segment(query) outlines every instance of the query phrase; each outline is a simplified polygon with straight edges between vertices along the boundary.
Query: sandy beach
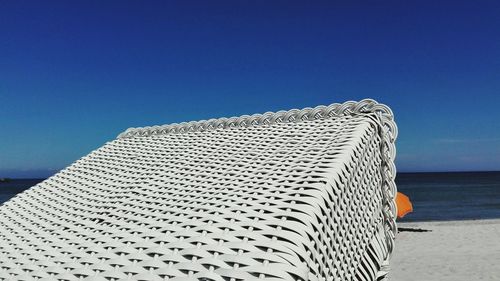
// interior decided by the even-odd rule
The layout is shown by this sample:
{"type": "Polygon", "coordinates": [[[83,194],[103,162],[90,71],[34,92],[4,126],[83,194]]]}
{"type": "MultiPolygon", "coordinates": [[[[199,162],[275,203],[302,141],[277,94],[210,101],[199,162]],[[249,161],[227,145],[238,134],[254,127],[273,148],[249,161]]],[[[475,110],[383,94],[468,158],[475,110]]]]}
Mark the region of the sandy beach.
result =
{"type": "Polygon", "coordinates": [[[398,227],[402,230],[397,237],[395,250],[391,262],[391,270],[388,280],[393,281],[403,280],[408,281],[443,281],[500,280],[500,219],[488,220],[457,221],[441,222],[398,223],[398,227]],[[424,232],[420,230],[431,230],[424,232]]]}

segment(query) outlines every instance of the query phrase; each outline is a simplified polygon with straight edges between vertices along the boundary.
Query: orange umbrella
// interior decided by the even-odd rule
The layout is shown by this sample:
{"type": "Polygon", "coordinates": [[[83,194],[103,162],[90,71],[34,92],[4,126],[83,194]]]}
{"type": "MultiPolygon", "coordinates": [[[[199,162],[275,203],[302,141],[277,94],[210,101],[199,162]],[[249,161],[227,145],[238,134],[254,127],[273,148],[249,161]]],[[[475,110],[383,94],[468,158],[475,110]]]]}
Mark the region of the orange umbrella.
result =
{"type": "Polygon", "coordinates": [[[412,204],[408,196],[400,192],[397,192],[396,199],[397,213],[397,217],[400,218],[404,217],[406,214],[412,212],[413,210],[412,204]]]}

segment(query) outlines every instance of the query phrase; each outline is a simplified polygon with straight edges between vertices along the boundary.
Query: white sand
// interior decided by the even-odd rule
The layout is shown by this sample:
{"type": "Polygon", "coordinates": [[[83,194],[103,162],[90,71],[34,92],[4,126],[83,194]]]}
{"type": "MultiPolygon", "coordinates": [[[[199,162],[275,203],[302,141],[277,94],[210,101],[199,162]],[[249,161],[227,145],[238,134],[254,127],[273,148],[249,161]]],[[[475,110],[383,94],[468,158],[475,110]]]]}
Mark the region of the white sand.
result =
{"type": "Polygon", "coordinates": [[[452,281],[493,280],[500,281],[500,220],[477,220],[471,221],[430,222],[412,223],[398,223],[399,228],[418,228],[432,230],[432,232],[400,232],[396,239],[396,246],[391,261],[391,271],[389,275],[389,281],[410,281],[414,280],[437,281],[452,281]]]}

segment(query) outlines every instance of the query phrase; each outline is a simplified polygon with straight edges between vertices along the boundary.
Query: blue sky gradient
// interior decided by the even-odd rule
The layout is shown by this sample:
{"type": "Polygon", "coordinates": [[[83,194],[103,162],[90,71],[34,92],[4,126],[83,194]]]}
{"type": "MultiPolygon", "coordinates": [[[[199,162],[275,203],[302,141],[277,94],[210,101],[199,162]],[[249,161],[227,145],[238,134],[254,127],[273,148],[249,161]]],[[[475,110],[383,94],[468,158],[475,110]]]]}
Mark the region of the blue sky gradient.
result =
{"type": "Polygon", "coordinates": [[[247,1],[1,1],[0,10],[0,177],[45,177],[64,167],[115,137],[126,128],[305,107],[370,97],[389,105],[395,113],[399,129],[397,167],[399,171],[435,171],[500,170],[500,15],[500,2],[496,1],[383,1],[348,2],[247,1]]]}

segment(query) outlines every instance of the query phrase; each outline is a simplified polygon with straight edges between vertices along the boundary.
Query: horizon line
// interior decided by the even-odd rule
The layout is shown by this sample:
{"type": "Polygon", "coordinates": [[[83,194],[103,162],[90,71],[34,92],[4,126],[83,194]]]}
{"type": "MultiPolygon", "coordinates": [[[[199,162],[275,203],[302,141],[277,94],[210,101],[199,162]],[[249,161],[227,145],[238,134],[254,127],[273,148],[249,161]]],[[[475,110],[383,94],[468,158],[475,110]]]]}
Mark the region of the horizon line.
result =
{"type": "MultiPolygon", "coordinates": [[[[469,170],[467,171],[403,171],[395,173],[397,174],[422,174],[427,173],[425,174],[432,173],[491,173],[500,172],[500,170],[469,170]]],[[[53,176],[54,175],[47,177],[24,177],[20,178],[16,177],[0,177],[0,179],[20,180],[37,179],[47,179],[53,176]]]]}

